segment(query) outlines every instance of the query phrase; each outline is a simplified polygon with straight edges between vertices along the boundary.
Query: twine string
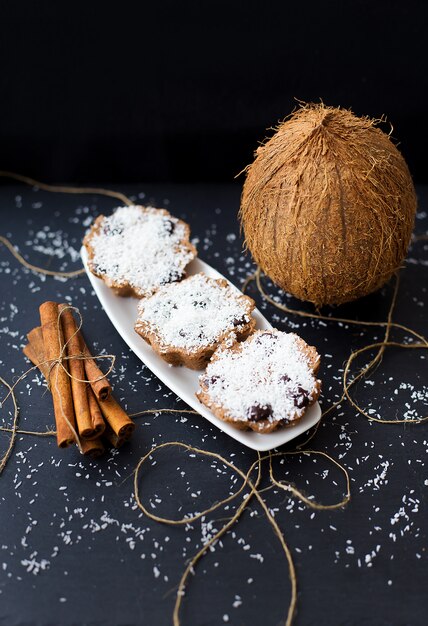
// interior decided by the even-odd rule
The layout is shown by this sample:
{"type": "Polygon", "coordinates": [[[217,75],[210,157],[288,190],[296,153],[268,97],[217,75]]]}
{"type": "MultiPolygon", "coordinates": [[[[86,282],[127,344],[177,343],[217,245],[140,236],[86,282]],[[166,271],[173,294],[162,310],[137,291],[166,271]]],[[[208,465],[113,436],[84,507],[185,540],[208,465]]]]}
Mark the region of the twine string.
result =
{"type": "MultiPolygon", "coordinates": [[[[0,408],[13,393],[14,388],[28,376],[32,371],[37,370],[43,365],[49,365],[49,370],[50,372],[55,365],[61,366],[66,372],[70,379],[89,384],[96,382],[105,378],[110,374],[114,367],[116,356],[112,354],[85,355],[81,354],[69,356],[62,355],[54,359],[48,359],[41,361],[38,365],[34,365],[29,368],[11,385],[4,383],[8,387],[9,391],[0,403],[0,408]],[[70,374],[64,364],[64,362],[75,359],[79,360],[96,359],[111,359],[112,362],[107,371],[107,372],[93,379],[81,379],[70,374]]],[[[49,390],[51,386],[47,380],[46,383],[49,390]]]]}
{"type": "MultiPolygon", "coordinates": [[[[218,508],[228,503],[234,499],[245,489],[247,483],[245,479],[240,488],[225,499],[215,503],[206,509],[192,516],[184,516],[179,519],[171,519],[160,517],[149,511],[142,503],[139,496],[138,480],[140,471],[145,462],[152,457],[154,453],[161,449],[174,446],[183,448],[199,454],[214,458],[219,459],[219,455],[215,453],[207,451],[202,451],[186,444],[179,442],[166,442],[151,449],[146,455],[141,458],[134,471],[134,493],[137,504],[146,516],[155,521],[162,523],[166,523],[170,525],[184,525],[191,523],[212,512],[218,508]]],[[[233,469],[232,463],[224,459],[224,464],[233,469]]],[[[256,461],[251,467],[247,475],[247,479],[256,465],[256,461]]]]}
{"type": "Polygon", "coordinates": [[[30,177],[13,172],[0,170],[0,177],[13,179],[33,187],[41,189],[48,192],[71,194],[88,194],[101,195],[111,197],[121,201],[126,205],[131,206],[133,203],[126,195],[120,192],[108,189],[95,187],[88,187],[68,186],[44,183],[30,177]]]}
{"type": "Polygon", "coordinates": [[[349,475],[345,467],[325,452],[316,450],[292,451],[269,453],[262,457],[258,452],[258,457],[245,473],[233,463],[219,454],[176,441],[160,444],[152,448],[139,462],[134,471],[134,496],[138,506],[146,516],[155,521],[169,525],[182,525],[190,523],[208,514],[225,505],[238,497],[247,486],[250,490],[250,494],[245,494],[242,501],[231,518],[219,529],[189,561],[182,575],[178,587],[173,615],[174,626],[180,626],[179,614],[186,585],[189,576],[200,559],[212,545],[216,543],[231,527],[241,516],[253,496],[257,499],[267,519],[280,542],[288,563],[291,588],[291,595],[285,622],[286,626],[291,626],[297,599],[297,582],[295,568],[290,549],[279,526],[262,497],[259,487],[262,475],[261,468],[263,461],[269,460],[269,474],[273,485],[285,490],[313,509],[322,510],[335,509],[345,506],[350,500],[350,484],[349,475]],[[242,479],[242,484],[237,490],[222,500],[213,504],[201,512],[191,516],[186,515],[179,519],[161,517],[148,510],[143,504],[140,496],[139,477],[143,465],[159,451],[170,447],[178,447],[197,455],[216,459],[233,471],[242,479]],[[272,462],[272,457],[283,457],[297,454],[311,454],[320,455],[332,461],[344,474],[346,481],[346,494],[339,502],[327,505],[322,504],[308,498],[291,483],[278,482],[273,475],[272,462]],[[250,477],[256,466],[258,470],[256,481],[252,481],[250,477]]]}
{"type": "Polygon", "coordinates": [[[18,261],[22,265],[28,269],[37,273],[43,274],[49,276],[53,276],[65,278],[72,278],[76,277],[85,273],[85,269],[83,268],[69,272],[64,272],[52,270],[36,266],[26,261],[11,242],[9,239],[4,236],[0,235],[0,241],[12,254],[18,261]]]}
{"type": "MultiPolygon", "coordinates": [[[[19,409],[16,398],[15,394],[12,387],[8,383],[5,379],[0,376],[0,382],[9,389],[9,393],[12,393],[12,398],[14,409],[12,425],[11,427],[7,429],[11,434],[6,451],[4,453],[1,458],[0,463],[0,475],[1,475],[12,453],[14,446],[16,438],[18,421],[19,417],[19,409]]],[[[3,427],[2,430],[6,430],[3,427]]]]}
{"type": "Polygon", "coordinates": [[[427,241],[428,241],[428,233],[424,234],[418,235],[414,235],[413,233],[412,238],[412,242],[427,241]]]}
{"type": "Polygon", "coordinates": [[[309,507],[316,510],[331,510],[344,507],[351,500],[350,484],[350,480],[348,472],[345,467],[330,455],[323,451],[311,449],[306,449],[302,450],[296,450],[281,452],[269,453],[269,474],[272,484],[292,494],[309,507]],[[346,492],[343,498],[338,502],[331,504],[323,504],[315,501],[307,496],[292,483],[284,480],[278,481],[274,475],[272,462],[274,457],[296,456],[297,455],[314,455],[326,458],[339,468],[345,477],[346,483],[346,492]]]}
{"type": "Polygon", "coordinates": [[[81,353],[77,355],[67,356],[67,347],[74,337],[80,333],[83,325],[83,318],[78,308],[67,304],[59,313],[57,323],[58,338],[60,350],[60,355],[57,361],[58,363],[70,378],[78,382],[88,383],[92,384],[108,377],[115,367],[116,356],[112,354],[85,355],[81,353]],[[111,362],[107,371],[107,372],[93,379],[82,379],[70,374],[68,368],[64,366],[64,361],[71,360],[69,359],[86,360],[111,359],[111,362]],[[78,322],[76,325],[76,329],[67,341],[61,346],[61,315],[68,310],[72,310],[77,316],[78,322]]]}
{"type": "MultiPolygon", "coordinates": [[[[45,437],[55,437],[57,433],[56,434],[56,430],[49,429],[45,431],[33,431],[16,428],[10,427],[0,426],[0,431],[5,432],[15,433],[21,435],[27,435],[45,437]]],[[[1,382],[6,382],[2,379],[0,379],[1,382]]]]}
{"type": "MultiPolygon", "coordinates": [[[[134,204],[126,195],[120,192],[103,188],[93,187],[75,187],[59,185],[50,185],[37,180],[17,173],[0,170],[0,177],[12,179],[43,190],[48,192],[72,194],[90,194],[101,195],[117,199],[128,206],[134,204]]],[[[66,278],[73,278],[85,274],[84,268],[68,272],[64,272],[52,270],[34,265],[30,263],[21,255],[17,249],[7,237],[0,235],[0,241],[11,253],[18,261],[23,266],[32,271],[45,275],[66,278]]]]}
{"type": "MultiPolygon", "coordinates": [[[[292,315],[330,322],[371,327],[387,327],[399,329],[413,336],[423,342],[427,343],[427,339],[416,331],[404,325],[389,320],[385,321],[380,321],[360,320],[349,318],[344,318],[332,316],[291,308],[275,300],[267,293],[262,284],[261,279],[261,268],[258,266],[255,272],[249,275],[244,282],[242,288],[243,293],[252,281],[256,282],[257,289],[265,300],[278,309],[292,315]]],[[[394,291],[393,304],[394,306],[398,290],[397,283],[394,291]]],[[[394,276],[396,283],[399,282],[399,276],[397,272],[394,276]]]]}
{"type": "Polygon", "coordinates": [[[428,420],[428,416],[413,418],[389,419],[377,418],[367,413],[350,395],[349,389],[353,383],[368,371],[369,367],[375,360],[371,361],[368,366],[366,366],[348,383],[351,365],[358,356],[374,348],[379,348],[379,353],[382,349],[382,354],[386,347],[394,347],[404,349],[427,349],[428,346],[426,342],[421,343],[407,344],[401,342],[391,341],[383,341],[381,342],[373,343],[365,346],[353,352],[347,360],[343,376],[343,383],[344,395],[350,403],[360,414],[364,416],[370,421],[386,424],[415,424],[422,423],[428,420]]]}
{"type": "MultiPolygon", "coordinates": [[[[129,417],[133,418],[142,416],[147,414],[166,413],[194,414],[197,415],[197,411],[188,409],[146,409],[133,413],[128,413],[129,417]]],[[[3,426],[0,426],[0,431],[7,432],[15,432],[17,434],[46,437],[55,437],[57,433],[55,429],[48,429],[45,431],[33,431],[3,426]]],[[[0,377],[0,381],[7,386],[9,384],[0,377]]]]}

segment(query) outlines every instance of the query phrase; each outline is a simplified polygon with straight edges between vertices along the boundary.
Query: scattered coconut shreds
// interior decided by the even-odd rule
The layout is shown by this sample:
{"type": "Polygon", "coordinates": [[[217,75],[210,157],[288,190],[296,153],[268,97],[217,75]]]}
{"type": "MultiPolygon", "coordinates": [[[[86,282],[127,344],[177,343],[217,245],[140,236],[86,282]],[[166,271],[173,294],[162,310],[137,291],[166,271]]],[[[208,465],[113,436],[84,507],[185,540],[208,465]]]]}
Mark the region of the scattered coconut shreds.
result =
{"type": "MultiPolygon", "coordinates": [[[[138,418],[140,427],[131,448],[110,451],[103,461],[89,461],[75,450],[57,451],[54,439],[17,435],[16,448],[0,479],[2,516],[0,603],[10,597],[22,597],[43,579],[43,601],[54,613],[76,601],[69,582],[83,579],[82,554],[113,569],[121,579],[122,618],[130,622],[135,618],[135,576],[138,571],[138,588],[151,591],[144,595],[144,610],[161,612],[165,624],[170,618],[170,607],[162,599],[178,581],[177,562],[184,564],[208,541],[235,510],[235,502],[178,530],[148,520],[136,506],[130,477],[140,457],[154,445],[175,439],[220,453],[245,471],[254,460],[254,453],[237,444],[198,415],[155,413],[138,418]]],[[[275,488],[263,494],[309,586],[301,591],[303,604],[310,584],[330,595],[332,579],[338,597],[355,593],[345,582],[361,570],[371,570],[371,594],[381,593],[392,602],[416,587],[425,556],[428,480],[426,428],[409,426],[393,428],[369,423],[345,402],[326,417],[311,445],[332,455],[347,467],[351,478],[352,506],[342,511],[314,511],[275,488]]],[[[70,302],[81,310],[88,338],[97,351],[118,355],[112,380],[118,398],[131,413],[150,408],[186,407],[132,353],[112,329],[85,277],[74,280],[52,279],[21,268],[5,248],[0,248],[0,277],[3,297],[0,303],[0,374],[11,383],[29,366],[21,354],[28,328],[28,312],[48,298],[70,302]]],[[[273,624],[282,621],[284,609],[283,599],[278,597],[278,579],[281,590],[288,591],[282,553],[259,508],[254,502],[240,520],[210,550],[210,555],[199,563],[195,573],[204,579],[204,599],[214,623],[249,623],[257,606],[268,606],[273,624]],[[215,603],[210,603],[209,582],[215,580],[222,592],[215,603]]],[[[15,199],[16,212],[8,208],[7,235],[30,262],[62,271],[77,269],[82,236],[98,214],[110,212],[107,200],[88,205],[76,198],[75,210],[61,212],[59,198],[19,186],[15,199]]],[[[146,466],[147,477],[140,495],[150,510],[160,516],[177,517],[194,514],[240,488],[241,480],[220,463],[168,450],[146,466]]],[[[344,364],[351,350],[382,338],[383,331],[290,316],[265,303],[250,285],[249,294],[278,329],[298,332],[322,356],[323,409],[340,399],[344,364]]],[[[407,351],[400,360],[390,359],[386,349],[382,364],[372,376],[352,391],[364,407],[377,415],[427,415],[428,389],[425,377],[427,357],[423,351],[407,351]]],[[[171,202],[170,211],[189,222],[202,257],[239,286],[255,267],[242,252],[238,226],[220,206],[186,215],[171,202]]],[[[295,482],[305,493],[324,503],[341,499],[344,490],[343,477],[333,465],[320,458],[298,455],[273,462],[276,479],[295,482]]],[[[403,273],[394,320],[425,331],[428,291],[417,277],[428,264],[428,243],[412,244],[408,267],[403,273]]],[[[21,429],[50,429],[54,419],[41,375],[33,371],[18,388],[21,429]]],[[[94,589],[84,617],[89,622],[100,620],[99,601],[110,603],[103,590],[94,589]]],[[[33,602],[15,607],[20,621],[31,623],[38,608],[33,602]]],[[[392,291],[386,287],[377,297],[378,319],[385,319],[392,291]]],[[[350,621],[349,602],[335,602],[334,622],[350,621]]],[[[266,289],[280,301],[295,307],[296,302],[265,280],[266,289]]],[[[12,407],[8,399],[2,408],[0,424],[10,426],[12,407]]],[[[417,219],[417,232],[428,232],[428,214],[421,210],[417,219]]],[[[10,434],[0,432],[0,447],[4,452],[10,434]]],[[[406,620],[413,621],[412,604],[405,604],[406,620]]],[[[352,604],[352,620],[360,618],[352,604]]]]}

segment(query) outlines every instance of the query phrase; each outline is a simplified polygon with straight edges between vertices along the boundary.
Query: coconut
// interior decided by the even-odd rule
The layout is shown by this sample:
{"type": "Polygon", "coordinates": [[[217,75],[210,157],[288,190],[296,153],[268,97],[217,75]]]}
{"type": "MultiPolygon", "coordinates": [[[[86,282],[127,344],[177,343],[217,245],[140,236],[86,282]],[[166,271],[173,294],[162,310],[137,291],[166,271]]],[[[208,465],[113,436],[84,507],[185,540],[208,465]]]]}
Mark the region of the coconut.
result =
{"type": "Polygon", "coordinates": [[[376,126],[376,121],[365,117],[358,117],[348,110],[318,104],[302,106],[277,128],[275,134],[255,152],[255,161],[246,168],[247,174],[242,194],[240,214],[246,245],[261,268],[278,286],[299,299],[309,301],[318,306],[344,303],[366,295],[380,288],[401,265],[406,255],[412,232],[416,209],[415,189],[405,160],[386,134],[376,126]]]}

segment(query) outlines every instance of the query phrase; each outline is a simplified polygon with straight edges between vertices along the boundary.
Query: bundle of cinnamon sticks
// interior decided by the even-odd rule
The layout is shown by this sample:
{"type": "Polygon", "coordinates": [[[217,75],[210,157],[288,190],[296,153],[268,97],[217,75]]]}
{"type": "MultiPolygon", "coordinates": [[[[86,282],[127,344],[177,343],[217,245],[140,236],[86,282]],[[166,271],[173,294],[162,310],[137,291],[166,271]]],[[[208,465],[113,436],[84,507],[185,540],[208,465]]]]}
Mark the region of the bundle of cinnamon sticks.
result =
{"type": "Polygon", "coordinates": [[[135,427],[133,422],[112,396],[110,384],[92,356],[73,315],[74,307],[49,301],[42,304],[39,309],[41,325],[30,331],[27,336],[28,342],[23,351],[33,364],[37,366],[47,381],[52,394],[55,417],[58,447],[63,448],[77,442],[83,454],[93,457],[99,457],[104,451],[104,442],[117,448],[130,439],[135,427]]]}

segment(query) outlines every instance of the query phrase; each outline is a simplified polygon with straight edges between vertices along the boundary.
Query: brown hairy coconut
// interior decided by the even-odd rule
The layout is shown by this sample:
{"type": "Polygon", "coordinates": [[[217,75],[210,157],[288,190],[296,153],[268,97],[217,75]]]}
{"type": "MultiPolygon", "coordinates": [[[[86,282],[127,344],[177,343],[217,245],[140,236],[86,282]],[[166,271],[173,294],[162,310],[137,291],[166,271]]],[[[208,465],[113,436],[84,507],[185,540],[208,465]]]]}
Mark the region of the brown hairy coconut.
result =
{"type": "Polygon", "coordinates": [[[407,253],[416,211],[416,195],[409,171],[403,157],[385,133],[375,126],[375,121],[366,117],[358,118],[351,111],[317,104],[303,106],[279,126],[271,139],[257,149],[254,162],[247,168],[247,175],[242,194],[240,214],[246,245],[261,268],[279,286],[296,297],[319,306],[345,303],[370,293],[381,287],[400,266],[407,253]]]}

